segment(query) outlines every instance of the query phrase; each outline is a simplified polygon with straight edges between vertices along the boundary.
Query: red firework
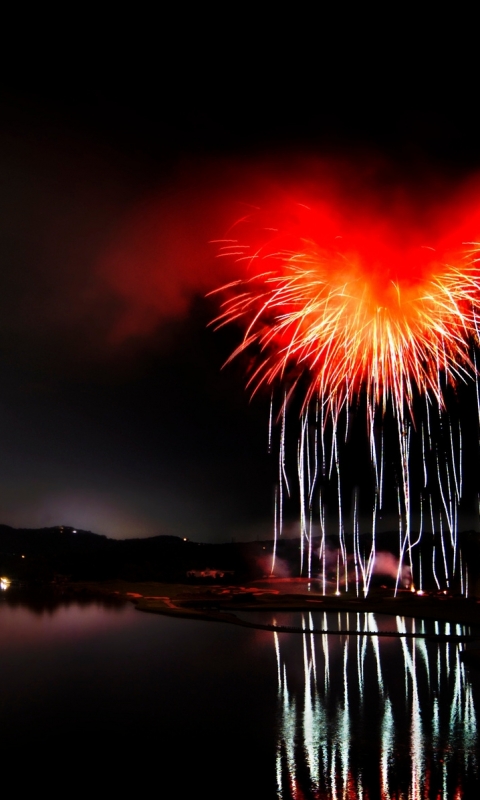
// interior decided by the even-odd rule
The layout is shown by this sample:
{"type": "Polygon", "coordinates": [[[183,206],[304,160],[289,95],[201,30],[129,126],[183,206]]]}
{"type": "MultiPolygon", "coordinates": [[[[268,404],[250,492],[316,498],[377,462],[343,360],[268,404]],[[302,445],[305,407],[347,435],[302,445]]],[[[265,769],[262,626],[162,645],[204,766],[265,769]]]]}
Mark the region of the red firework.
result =
{"type": "Polygon", "coordinates": [[[397,418],[402,419],[406,408],[411,412],[415,392],[432,397],[440,409],[444,408],[444,384],[454,384],[476,373],[471,356],[471,340],[478,337],[477,319],[480,314],[480,273],[476,232],[480,233],[479,212],[469,209],[465,221],[446,236],[440,220],[423,230],[412,223],[411,209],[395,208],[391,214],[345,208],[323,203],[313,209],[293,204],[278,227],[267,223],[262,218],[243,220],[232,229],[236,232],[220,242],[220,256],[235,257],[244,273],[237,281],[219,289],[227,296],[216,324],[238,323],[244,327],[244,337],[231,358],[252,347],[257,353],[255,369],[248,382],[255,388],[284,381],[294,382],[301,374],[309,375],[305,404],[316,394],[334,416],[360,392],[365,392],[371,406],[385,408],[390,399],[397,418]],[[242,230],[250,230],[250,241],[244,241],[242,230]]]}

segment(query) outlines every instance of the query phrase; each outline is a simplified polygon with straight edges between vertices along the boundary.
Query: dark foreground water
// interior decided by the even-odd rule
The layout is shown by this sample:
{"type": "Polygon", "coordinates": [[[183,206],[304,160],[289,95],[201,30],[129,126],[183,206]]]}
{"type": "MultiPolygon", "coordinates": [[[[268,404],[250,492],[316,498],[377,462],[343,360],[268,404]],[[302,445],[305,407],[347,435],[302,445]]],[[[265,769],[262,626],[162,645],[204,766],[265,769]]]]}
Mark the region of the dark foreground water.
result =
{"type": "MultiPolygon", "coordinates": [[[[121,607],[96,603],[44,604],[5,596],[0,599],[0,727],[2,775],[20,792],[45,788],[54,793],[127,796],[133,792],[161,798],[288,799],[316,798],[405,800],[479,798],[477,722],[480,696],[480,675],[462,664],[459,656],[462,645],[413,639],[390,640],[379,637],[277,634],[214,623],[179,620],[137,612],[130,604],[121,607]]],[[[276,614],[277,623],[334,628],[432,630],[436,624],[369,615],[308,614],[276,614]]],[[[460,633],[465,629],[443,624],[436,627],[440,633],[460,633]]]]}

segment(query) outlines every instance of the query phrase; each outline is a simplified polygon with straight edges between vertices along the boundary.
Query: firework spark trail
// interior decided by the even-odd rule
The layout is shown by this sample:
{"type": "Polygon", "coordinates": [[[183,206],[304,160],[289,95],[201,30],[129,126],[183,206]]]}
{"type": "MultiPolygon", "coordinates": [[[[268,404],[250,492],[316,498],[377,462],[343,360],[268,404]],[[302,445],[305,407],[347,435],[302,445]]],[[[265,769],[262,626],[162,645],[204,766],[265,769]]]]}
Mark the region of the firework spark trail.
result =
{"type": "Polygon", "coordinates": [[[345,584],[345,590],[348,591],[348,576],[347,555],[344,530],[342,504],[341,482],[340,471],[340,462],[338,452],[338,444],[336,435],[336,431],[333,445],[335,452],[335,463],[337,475],[337,488],[338,510],[338,523],[339,527],[338,531],[340,547],[341,551],[344,568],[345,584]]]}
{"type": "MultiPolygon", "coordinates": [[[[404,538],[400,535],[400,553],[395,591],[396,597],[403,566],[404,553],[408,551],[410,571],[413,577],[411,530],[411,513],[410,490],[410,475],[409,466],[410,448],[411,426],[406,426],[400,432],[400,425],[398,430],[400,451],[401,455],[403,500],[405,511],[405,534],[404,538]]],[[[399,517],[401,517],[402,513],[399,493],[398,504],[399,502],[399,517]]]]}
{"type": "Polygon", "coordinates": [[[432,533],[433,541],[435,538],[435,526],[433,509],[432,496],[430,492],[429,496],[429,500],[430,516],[432,533]]]}
{"type": "Polygon", "coordinates": [[[459,479],[457,475],[457,467],[455,457],[455,450],[453,438],[453,431],[451,421],[449,418],[449,429],[451,452],[451,460],[454,480],[457,502],[459,502],[461,498],[461,492],[460,483],[459,479]]]}
{"type": "Polygon", "coordinates": [[[440,510],[439,517],[440,537],[442,552],[444,566],[445,578],[447,587],[451,586],[450,585],[449,578],[449,573],[446,556],[444,538],[443,531],[442,514],[440,510]]]}
{"type": "Polygon", "coordinates": [[[298,443],[297,452],[297,467],[299,482],[300,504],[300,574],[303,575],[303,564],[305,552],[304,543],[305,539],[308,545],[307,556],[307,575],[311,578],[312,542],[311,536],[312,532],[312,525],[311,508],[308,499],[311,493],[310,442],[309,444],[308,412],[305,412],[302,419],[301,432],[298,443]]]}
{"type": "Polygon", "coordinates": [[[435,558],[436,554],[436,549],[434,544],[433,548],[432,557],[432,573],[439,592],[440,590],[440,585],[436,572],[435,558]]]}
{"type": "Polygon", "coordinates": [[[286,414],[286,397],[285,395],[281,415],[281,430],[279,454],[279,465],[278,486],[275,491],[275,502],[274,541],[271,568],[271,576],[274,572],[278,537],[282,535],[283,527],[283,490],[284,482],[288,495],[290,492],[285,466],[285,436],[286,414]]]}
{"type": "Polygon", "coordinates": [[[309,429],[308,410],[305,414],[305,418],[304,422],[306,437],[306,442],[305,453],[307,465],[308,489],[308,501],[310,504],[310,500],[312,481],[311,463],[310,452],[309,429]]]}
{"type": "Polygon", "coordinates": [[[301,424],[301,432],[298,443],[297,450],[297,468],[299,479],[300,501],[300,575],[303,574],[304,547],[304,541],[306,534],[305,509],[305,482],[304,467],[305,431],[305,419],[302,419],[301,424]]]}
{"type": "Polygon", "coordinates": [[[313,495],[314,490],[316,485],[318,474],[318,424],[319,406],[317,398],[315,413],[315,419],[314,442],[314,472],[309,494],[309,504],[310,508],[312,507],[313,495]]]}
{"type": "Polygon", "coordinates": [[[425,436],[424,425],[422,421],[421,430],[422,454],[423,473],[424,477],[424,488],[428,487],[427,486],[427,468],[426,464],[425,441],[425,436]]]}
{"type": "Polygon", "coordinates": [[[273,413],[273,390],[271,394],[270,407],[269,415],[268,436],[268,453],[271,453],[272,435],[273,413]]]}
{"type": "Polygon", "coordinates": [[[430,398],[426,393],[425,398],[426,412],[427,424],[428,434],[429,446],[429,450],[432,451],[432,437],[431,433],[430,412],[430,398]]]}
{"type": "Polygon", "coordinates": [[[358,503],[357,491],[355,491],[354,498],[354,506],[353,529],[354,557],[355,580],[356,592],[356,596],[359,597],[359,573],[358,569],[359,561],[361,562],[359,556],[358,525],[358,510],[357,501],[358,503]]]}
{"type": "Polygon", "coordinates": [[[366,597],[369,590],[374,568],[376,553],[376,530],[377,512],[378,508],[377,504],[378,496],[375,492],[374,499],[374,503],[372,517],[372,541],[371,548],[367,570],[367,580],[364,586],[364,593],[366,597]]]}
{"type": "MultiPolygon", "coordinates": [[[[453,570],[452,574],[454,577],[455,571],[455,562],[457,537],[456,510],[452,496],[449,473],[448,462],[446,462],[447,486],[448,495],[446,499],[441,478],[437,449],[437,467],[438,483],[440,490],[441,497],[447,523],[449,530],[452,549],[454,554],[453,559],[453,570]]],[[[441,539],[447,586],[449,586],[449,575],[447,565],[443,535],[442,518],[440,514],[441,539]]]]}
{"type": "Polygon", "coordinates": [[[453,575],[455,575],[457,554],[458,550],[458,516],[459,508],[462,497],[462,478],[463,480],[462,466],[463,448],[462,444],[461,423],[458,419],[458,430],[459,434],[458,438],[459,442],[458,447],[458,467],[456,463],[455,449],[453,439],[453,429],[450,422],[450,433],[451,451],[452,467],[454,476],[456,493],[454,503],[454,539],[452,543],[453,551],[453,575]]]}
{"type": "Polygon", "coordinates": [[[459,418],[458,422],[459,434],[459,501],[461,500],[463,492],[463,441],[461,423],[459,418]]]}
{"type": "MultiPolygon", "coordinates": [[[[320,426],[321,442],[322,464],[322,475],[325,479],[326,473],[326,460],[325,437],[325,425],[324,408],[324,404],[320,402],[320,426]]],[[[479,412],[479,420],[480,418],[480,410],[479,412]]]]}
{"type": "MultiPolygon", "coordinates": [[[[397,496],[398,518],[399,547],[399,553],[402,553],[403,539],[403,519],[401,503],[400,488],[397,482],[397,496]]],[[[396,582],[395,587],[395,594],[398,590],[398,585],[400,577],[401,564],[399,560],[396,582]]]]}
{"type": "Polygon", "coordinates": [[[319,557],[322,564],[322,592],[324,596],[326,593],[326,540],[325,515],[325,511],[322,500],[322,493],[320,489],[319,498],[319,515],[321,534],[321,541],[319,557]]]}
{"type": "Polygon", "coordinates": [[[276,554],[278,535],[278,487],[276,485],[274,495],[274,539],[272,556],[271,567],[271,573],[273,576],[275,568],[276,554]]]}
{"type": "Polygon", "coordinates": [[[308,545],[308,578],[310,579],[312,576],[312,567],[313,545],[313,512],[311,508],[309,510],[309,522],[308,545]]]}
{"type": "Polygon", "coordinates": [[[463,571],[462,554],[460,550],[460,566],[459,564],[460,571],[461,591],[462,596],[464,593],[464,580],[463,571]]]}
{"type": "MultiPolygon", "coordinates": [[[[312,475],[310,436],[310,429],[308,425],[308,414],[307,416],[307,455],[308,477],[308,506],[306,505],[308,509],[308,562],[308,577],[311,578],[312,574],[313,537],[313,520],[312,495],[316,473],[316,463],[317,459],[315,450],[314,457],[314,472],[312,475]]],[[[317,432],[315,428],[314,445],[316,447],[317,432]]]]}
{"type": "Polygon", "coordinates": [[[285,464],[285,444],[286,422],[286,415],[287,399],[285,394],[284,398],[281,415],[282,416],[281,437],[280,457],[281,475],[281,481],[284,481],[287,493],[290,497],[290,489],[285,464]]]}
{"type": "Polygon", "coordinates": [[[333,470],[333,466],[335,461],[335,456],[337,451],[336,447],[337,441],[337,422],[336,418],[332,423],[332,428],[330,454],[329,464],[328,479],[330,481],[332,477],[333,470]]]}
{"type": "MultiPolygon", "coordinates": [[[[412,582],[412,588],[415,589],[415,585],[413,568],[412,559],[412,549],[420,544],[422,538],[423,528],[423,500],[422,493],[420,493],[420,519],[418,535],[416,541],[410,544],[409,551],[411,568],[412,582]]],[[[420,549],[419,554],[419,591],[423,594],[423,586],[422,563],[422,553],[420,549]]]]}
{"type": "Polygon", "coordinates": [[[381,429],[381,459],[380,476],[379,499],[379,509],[381,510],[383,507],[383,486],[384,464],[384,438],[383,423],[381,429]]]}
{"type": "MultiPolygon", "coordinates": [[[[368,594],[375,563],[376,547],[376,534],[377,512],[382,506],[383,480],[384,459],[383,442],[383,424],[381,428],[380,459],[380,468],[378,465],[377,447],[374,432],[374,423],[375,409],[370,409],[369,419],[370,435],[371,459],[373,463],[376,483],[375,483],[371,533],[371,545],[368,563],[366,571],[366,579],[364,575],[364,596],[368,594]]],[[[357,539],[359,542],[359,529],[357,539]]]]}
{"type": "MultiPolygon", "coordinates": [[[[477,406],[477,414],[479,426],[478,428],[479,434],[479,446],[480,444],[480,399],[479,376],[479,372],[477,366],[477,360],[475,350],[473,352],[473,357],[475,372],[475,386],[477,406]]],[[[478,339],[480,342],[480,336],[478,332],[477,320],[475,316],[475,325],[478,339]]]]}
{"type": "Polygon", "coordinates": [[[455,544],[455,501],[452,492],[451,482],[450,477],[450,471],[448,461],[446,461],[445,469],[447,478],[447,485],[449,514],[447,520],[449,525],[450,537],[452,548],[455,544]]]}

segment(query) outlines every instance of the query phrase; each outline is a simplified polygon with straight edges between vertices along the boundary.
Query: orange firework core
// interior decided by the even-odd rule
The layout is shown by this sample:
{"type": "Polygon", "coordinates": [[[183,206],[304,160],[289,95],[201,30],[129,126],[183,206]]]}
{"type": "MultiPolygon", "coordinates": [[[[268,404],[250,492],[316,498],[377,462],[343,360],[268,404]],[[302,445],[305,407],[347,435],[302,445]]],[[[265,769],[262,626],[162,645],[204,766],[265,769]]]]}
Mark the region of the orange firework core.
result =
{"type": "Polygon", "coordinates": [[[243,341],[232,357],[252,346],[256,347],[256,366],[250,380],[253,386],[293,381],[301,374],[309,375],[306,403],[316,394],[334,414],[363,390],[373,405],[385,407],[389,398],[400,419],[407,408],[411,409],[414,392],[430,395],[442,408],[444,383],[454,384],[475,372],[470,353],[472,339],[477,336],[476,316],[480,303],[480,283],[475,236],[480,230],[480,216],[476,209],[463,217],[446,235],[446,209],[421,230],[412,223],[413,211],[404,205],[387,213],[345,210],[341,215],[331,202],[312,209],[300,205],[281,212],[279,226],[269,225],[259,218],[246,224],[251,238],[244,238],[245,224],[236,226],[234,235],[222,244],[220,255],[231,254],[239,263],[240,280],[224,288],[228,295],[217,323],[240,322],[246,328],[243,341]]]}

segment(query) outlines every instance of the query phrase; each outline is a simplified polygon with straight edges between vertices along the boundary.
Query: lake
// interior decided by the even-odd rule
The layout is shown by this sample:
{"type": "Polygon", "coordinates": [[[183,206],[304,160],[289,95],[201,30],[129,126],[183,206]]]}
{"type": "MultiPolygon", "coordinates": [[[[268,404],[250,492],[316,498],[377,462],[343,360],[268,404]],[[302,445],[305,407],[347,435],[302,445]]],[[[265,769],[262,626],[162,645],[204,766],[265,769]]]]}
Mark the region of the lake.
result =
{"type": "MultiPolygon", "coordinates": [[[[463,644],[419,638],[388,639],[373,635],[358,636],[279,633],[241,628],[221,623],[181,620],[139,612],[129,603],[40,601],[7,591],[0,595],[0,733],[4,768],[18,790],[47,788],[54,792],[124,793],[148,791],[165,798],[215,797],[282,800],[315,798],[387,800],[402,798],[477,798],[480,785],[478,770],[478,721],[480,697],[480,673],[464,665],[459,657],[463,644]]],[[[244,614],[250,620],[305,627],[369,631],[385,630],[449,634],[469,632],[462,626],[368,614],[278,613],[244,614]]]]}

